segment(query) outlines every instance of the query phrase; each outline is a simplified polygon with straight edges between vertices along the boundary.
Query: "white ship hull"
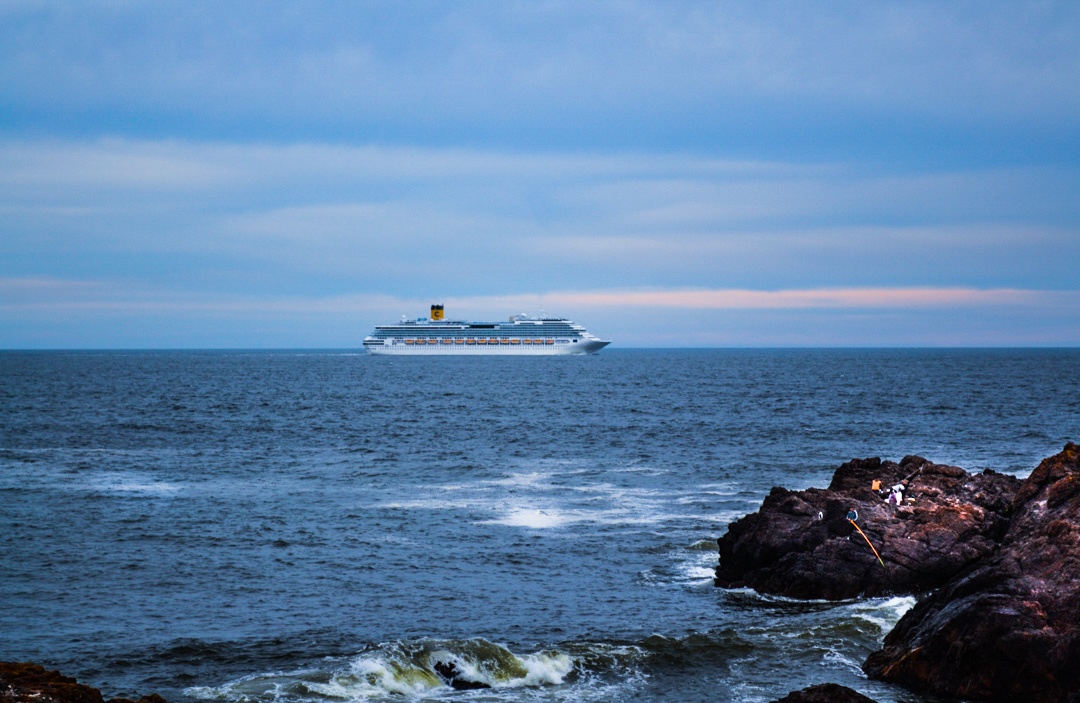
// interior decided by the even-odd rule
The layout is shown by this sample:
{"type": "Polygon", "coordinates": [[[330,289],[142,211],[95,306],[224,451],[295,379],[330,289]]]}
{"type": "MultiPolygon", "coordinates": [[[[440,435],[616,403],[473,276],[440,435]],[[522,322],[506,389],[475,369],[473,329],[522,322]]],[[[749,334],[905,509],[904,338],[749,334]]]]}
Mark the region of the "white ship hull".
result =
{"type": "Polygon", "coordinates": [[[365,343],[365,347],[371,355],[412,355],[425,356],[429,355],[468,356],[486,355],[491,356],[549,356],[594,354],[610,343],[606,341],[592,340],[549,345],[498,344],[470,345],[448,344],[417,344],[391,343],[373,344],[365,343]]]}

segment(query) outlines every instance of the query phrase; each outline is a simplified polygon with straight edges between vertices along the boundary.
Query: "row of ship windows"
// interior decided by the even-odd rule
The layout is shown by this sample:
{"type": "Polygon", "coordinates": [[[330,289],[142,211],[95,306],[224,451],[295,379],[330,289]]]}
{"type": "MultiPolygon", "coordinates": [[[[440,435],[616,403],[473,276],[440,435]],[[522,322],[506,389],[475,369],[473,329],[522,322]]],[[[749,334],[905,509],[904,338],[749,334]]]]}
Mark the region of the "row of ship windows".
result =
{"type": "Polygon", "coordinates": [[[419,334],[415,331],[405,332],[398,331],[389,333],[380,331],[373,335],[379,338],[402,339],[408,338],[417,339],[421,338],[478,339],[494,338],[499,339],[527,338],[532,339],[540,337],[545,339],[559,337],[578,337],[573,331],[569,330],[556,331],[538,330],[527,336],[519,333],[512,337],[508,337],[505,333],[494,332],[488,333],[481,333],[461,331],[441,331],[426,331],[419,334]]]}
{"type": "Polygon", "coordinates": [[[503,335],[508,333],[524,336],[532,336],[539,335],[545,337],[561,335],[574,335],[574,330],[569,327],[554,328],[550,327],[544,329],[530,330],[484,330],[480,331],[465,329],[446,329],[424,330],[408,329],[376,330],[377,334],[384,335],[428,335],[437,334],[441,336],[450,336],[477,337],[487,335],[503,335]]]}
{"type": "Polygon", "coordinates": [[[415,339],[407,338],[405,339],[393,339],[393,344],[419,345],[428,344],[442,344],[447,345],[451,344],[466,345],[486,344],[519,345],[568,344],[571,340],[565,339],[527,339],[509,338],[496,339],[474,338],[458,338],[454,339],[446,338],[419,338],[415,339]]]}

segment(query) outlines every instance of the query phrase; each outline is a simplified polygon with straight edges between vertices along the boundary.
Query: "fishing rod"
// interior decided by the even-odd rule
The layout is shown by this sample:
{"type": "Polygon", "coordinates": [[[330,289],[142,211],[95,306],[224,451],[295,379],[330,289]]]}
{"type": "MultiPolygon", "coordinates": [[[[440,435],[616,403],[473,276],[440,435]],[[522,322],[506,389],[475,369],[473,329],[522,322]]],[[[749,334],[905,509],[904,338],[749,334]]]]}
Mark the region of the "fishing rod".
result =
{"type": "Polygon", "coordinates": [[[887,568],[880,555],[867,536],[856,523],[854,519],[848,517],[847,519],[864,539],[873,552],[879,562],[887,572],[887,568]]]}

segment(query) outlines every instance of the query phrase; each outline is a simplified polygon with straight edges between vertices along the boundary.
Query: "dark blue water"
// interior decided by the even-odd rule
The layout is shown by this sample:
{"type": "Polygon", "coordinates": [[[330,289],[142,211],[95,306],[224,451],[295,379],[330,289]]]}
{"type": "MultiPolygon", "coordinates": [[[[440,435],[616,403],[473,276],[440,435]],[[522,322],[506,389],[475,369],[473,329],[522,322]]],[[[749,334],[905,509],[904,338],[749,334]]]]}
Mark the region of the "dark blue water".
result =
{"type": "Polygon", "coordinates": [[[771,486],[826,486],[835,467],[852,457],[920,455],[937,462],[1025,474],[1080,435],[1080,351],[644,351],[610,349],[593,357],[399,359],[340,352],[0,352],[0,659],[39,661],[116,695],[158,691],[176,703],[204,700],[240,703],[370,700],[594,701],[769,701],[812,683],[843,682],[881,701],[929,701],[863,678],[858,665],[914,600],[899,598],[838,603],[801,603],[712,587],[716,540],[730,521],[756,509],[771,486]],[[444,686],[431,669],[435,660],[450,661],[494,689],[463,693],[444,686]]]}

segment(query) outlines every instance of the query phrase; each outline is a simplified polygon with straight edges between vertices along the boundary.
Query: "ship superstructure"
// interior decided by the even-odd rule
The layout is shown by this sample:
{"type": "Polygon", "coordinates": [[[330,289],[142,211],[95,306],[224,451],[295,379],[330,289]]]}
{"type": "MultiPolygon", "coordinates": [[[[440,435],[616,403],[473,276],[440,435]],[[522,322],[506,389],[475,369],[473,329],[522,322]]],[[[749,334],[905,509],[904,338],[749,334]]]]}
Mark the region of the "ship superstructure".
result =
{"type": "Polygon", "coordinates": [[[444,319],[444,305],[432,305],[430,317],[413,319],[403,317],[399,323],[377,325],[373,333],[364,339],[363,346],[371,354],[512,355],[562,355],[595,353],[610,343],[591,334],[582,326],[564,318],[534,317],[524,314],[510,316],[507,322],[470,322],[444,319]]]}

